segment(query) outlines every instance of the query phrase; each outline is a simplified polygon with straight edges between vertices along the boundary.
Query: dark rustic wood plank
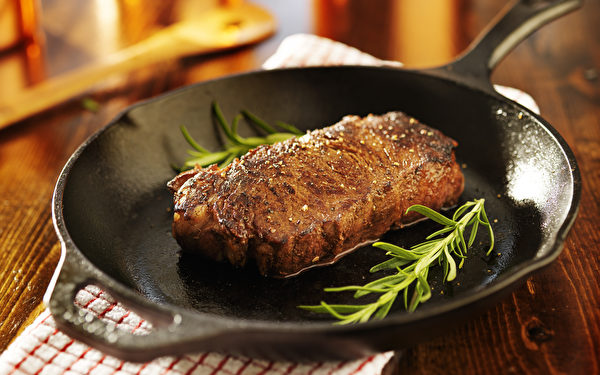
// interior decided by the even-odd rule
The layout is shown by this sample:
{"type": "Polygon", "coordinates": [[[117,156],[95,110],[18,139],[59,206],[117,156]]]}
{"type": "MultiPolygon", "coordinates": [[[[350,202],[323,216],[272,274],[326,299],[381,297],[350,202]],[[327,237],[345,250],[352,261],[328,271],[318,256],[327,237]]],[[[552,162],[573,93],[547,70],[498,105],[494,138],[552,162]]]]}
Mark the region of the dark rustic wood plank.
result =
{"type": "Polygon", "coordinates": [[[600,81],[595,77],[600,67],[600,29],[597,24],[600,7],[599,2],[586,2],[584,9],[544,27],[520,46],[498,67],[493,77],[495,82],[523,89],[534,97],[540,106],[543,116],[562,134],[575,153],[583,179],[583,190],[579,215],[566,241],[564,251],[554,263],[532,276],[507,299],[480,317],[446,336],[418,346],[406,352],[400,363],[398,373],[425,374],[588,374],[600,372],[600,233],[597,228],[600,214],[600,81]]]}
{"type": "Polygon", "coordinates": [[[161,64],[162,69],[151,67],[151,72],[137,73],[110,90],[96,94],[101,109],[96,113],[83,111],[80,98],[5,130],[0,133],[0,175],[0,203],[0,250],[0,351],[6,347],[28,316],[40,303],[60,256],[60,248],[51,220],[51,199],[56,180],[67,159],[86,138],[103,126],[127,105],[173,88],[173,82],[183,83],[179,78],[170,79],[171,75],[178,76],[176,66],[172,64],[161,64]],[[149,80],[150,73],[154,76],[158,72],[163,73],[162,78],[149,80]]]}

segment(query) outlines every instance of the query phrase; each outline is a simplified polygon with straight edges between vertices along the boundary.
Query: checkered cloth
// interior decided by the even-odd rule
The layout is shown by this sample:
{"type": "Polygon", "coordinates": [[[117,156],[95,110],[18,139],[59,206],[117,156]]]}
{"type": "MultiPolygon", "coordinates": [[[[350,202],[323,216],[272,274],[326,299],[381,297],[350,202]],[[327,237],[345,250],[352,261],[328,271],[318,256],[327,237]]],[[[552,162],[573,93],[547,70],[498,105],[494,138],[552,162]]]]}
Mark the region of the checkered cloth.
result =
{"type": "MultiPolygon", "coordinates": [[[[182,375],[187,374],[239,375],[262,374],[266,375],[343,374],[378,374],[393,356],[392,352],[385,353],[354,361],[342,362],[323,362],[303,364],[284,362],[276,362],[211,353],[198,353],[175,357],[162,357],[147,363],[132,363],[123,361],[107,355],[71,338],[57,329],[49,311],[45,310],[9,347],[0,357],[0,374],[83,374],[102,375],[106,374],[127,375],[139,374],[143,375],[164,374],[182,375]]],[[[152,329],[151,325],[136,314],[128,310],[98,287],[91,285],[78,292],[74,301],[80,308],[116,325],[118,329],[126,330],[134,334],[144,335],[152,329]]]]}
{"type": "MultiPolygon", "coordinates": [[[[267,361],[212,353],[198,353],[175,357],[162,357],[143,364],[126,362],[107,355],[69,337],[57,329],[52,317],[47,309],[0,355],[0,374],[38,374],[42,375],[59,374],[120,374],[125,375],[142,374],[178,374],[248,375],[252,374],[271,375],[319,374],[338,375],[379,375],[394,355],[392,351],[353,361],[323,362],[305,364],[267,361]]],[[[402,66],[397,62],[379,60],[346,45],[313,35],[297,34],[285,39],[275,54],[264,63],[264,69],[297,66],[352,64],[357,65],[379,65],[402,66]]],[[[80,308],[116,325],[118,329],[128,330],[133,334],[143,335],[151,330],[152,326],[134,313],[126,309],[109,295],[97,287],[90,285],[78,292],[74,301],[80,308]]],[[[498,91],[535,111],[539,108],[530,96],[518,90],[496,86],[498,91]]]]}

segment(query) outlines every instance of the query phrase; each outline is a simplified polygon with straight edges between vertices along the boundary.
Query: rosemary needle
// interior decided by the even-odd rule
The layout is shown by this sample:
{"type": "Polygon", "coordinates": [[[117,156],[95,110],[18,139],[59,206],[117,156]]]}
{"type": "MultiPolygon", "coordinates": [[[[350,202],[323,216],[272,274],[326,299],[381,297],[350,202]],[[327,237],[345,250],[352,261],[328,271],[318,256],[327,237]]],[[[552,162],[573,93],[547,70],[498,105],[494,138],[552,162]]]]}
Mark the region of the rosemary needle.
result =
{"type": "Polygon", "coordinates": [[[431,289],[427,281],[430,267],[439,263],[443,268],[443,281],[451,281],[455,279],[458,269],[462,268],[468,249],[473,244],[480,224],[488,228],[490,245],[487,252],[488,256],[494,247],[494,235],[484,208],[484,199],[477,199],[466,203],[457,209],[451,219],[422,205],[412,205],[406,212],[415,211],[441,224],[443,228],[428,236],[424,242],[407,249],[384,242],[378,242],[372,245],[385,251],[390,259],[372,267],[370,272],[377,272],[383,270],[396,269],[396,273],[379,279],[362,286],[349,286],[328,288],[324,291],[333,292],[353,291],[355,299],[371,294],[380,294],[379,298],[371,303],[352,305],[332,305],[321,301],[320,305],[299,307],[313,312],[330,314],[337,319],[339,324],[347,324],[365,322],[371,319],[382,319],[387,315],[398,296],[402,293],[405,308],[413,312],[420,303],[427,301],[431,296],[431,289]],[[470,226],[471,230],[468,240],[465,240],[465,232],[470,226]],[[453,256],[460,259],[458,267],[453,256]],[[409,289],[413,290],[409,302],[409,289]]]}
{"type": "Polygon", "coordinates": [[[182,134],[193,150],[187,150],[190,156],[180,168],[176,168],[179,172],[199,166],[204,167],[214,164],[224,167],[235,159],[245,154],[250,150],[264,144],[271,144],[283,141],[303,133],[294,126],[281,122],[277,122],[275,128],[257,116],[245,110],[235,116],[231,124],[228,123],[222,111],[217,102],[213,102],[212,107],[212,112],[219,127],[225,135],[226,141],[221,151],[213,152],[209,151],[201,146],[193,138],[185,126],[180,127],[182,134]],[[263,130],[267,135],[260,137],[241,137],[237,131],[239,123],[243,118],[250,124],[263,130]],[[282,129],[284,132],[278,132],[277,128],[282,129]]]}

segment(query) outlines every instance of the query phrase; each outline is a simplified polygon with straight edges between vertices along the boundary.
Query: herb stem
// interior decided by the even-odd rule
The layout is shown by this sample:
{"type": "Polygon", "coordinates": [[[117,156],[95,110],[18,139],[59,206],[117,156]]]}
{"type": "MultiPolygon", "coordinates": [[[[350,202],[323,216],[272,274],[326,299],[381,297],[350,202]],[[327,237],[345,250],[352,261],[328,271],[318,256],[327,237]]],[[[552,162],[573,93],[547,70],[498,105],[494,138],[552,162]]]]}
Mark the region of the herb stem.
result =
{"type": "Polygon", "coordinates": [[[383,319],[389,312],[399,294],[403,293],[405,308],[412,312],[422,303],[430,299],[432,295],[428,280],[430,268],[437,263],[442,265],[444,274],[443,280],[448,283],[456,278],[458,269],[462,268],[467,251],[472,246],[480,224],[488,228],[490,246],[487,251],[488,256],[494,247],[493,231],[484,209],[484,199],[478,199],[466,203],[458,208],[451,219],[427,207],[420,205],[412,205],[406,212],[415,211],[443,225],[443,229],[439,230],[428,236],[424,242],[407,249],[385,242],[376,242],[373,246],[385,250],[390,259],[372,267],[371,272],[394,269],[398,272],[371,282],[363,286],[352,286],[325,288],[326,292],[335,292],[354,291],[354,298],[359,298],[372,293],[382,294],[373,302],[360,305],[330,305],[322,301],[318,306],[303,306],[298,307],[317,313],[327,313],[338,319],[338,324],[348,324],[364,322],[372,319],[383,319]],[[468,227],[472,227],[468,242],[465,239],[464,234],[468,227]],[[462,260],[457,267],[454,255],[462,260]],[[412,289],[412,297],[408,300],[409,289],[412,289]],[[444,233],[445,237],[435,238],[444,233]]]}
{"type": "Polygon", "coordinates": [[[237,158],[245,154],[250,150],[264,144],[273,144],[277,142],[281,142],[303,133],[294,126],[286,123],[277,122],[277,127],[281,128],[285,132],[278,132],[275,128],[253,114],[245,110],[235,116],[230,125],[227,121],[218,103],[216,101],[212,103],[212,112],[219,127],[225,135],[228,141],[224,146],[224,150],[213,152],[209,151],[200,145],[190,134],[188,130],[184,125],[180,127],[183,136],[188,143],[194,150],[189,150],[190,158],[186,160],[181,168],[175,169],[179,172],[199,166],[206,167],[213,164],[218,164],[220,168],[227,165],[237,158]],[[263,137],[243,137],[239,135],[238,130],[239,123],[243,119],[257,126],[269,134],[263,137]]]}

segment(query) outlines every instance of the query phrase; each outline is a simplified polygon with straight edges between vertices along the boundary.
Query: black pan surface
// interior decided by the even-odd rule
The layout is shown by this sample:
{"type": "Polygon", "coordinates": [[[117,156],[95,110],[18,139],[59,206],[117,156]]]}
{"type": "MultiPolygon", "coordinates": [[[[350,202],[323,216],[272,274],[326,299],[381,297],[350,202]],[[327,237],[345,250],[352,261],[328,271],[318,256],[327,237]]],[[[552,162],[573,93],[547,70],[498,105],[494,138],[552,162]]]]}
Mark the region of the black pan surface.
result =
{"type": "MultiPolygon", "coordinates": [[[[155,356],[195,350],[214,350],[274,359],[319,359],[352,358],[378,351],[402,348],[436,335],[477,313],[509,292],[524,276],[556,259],[578,208],[581,181],[574,157],[561,136],[539,116],[494,92],[426,72],[370,67],[321,67],[254,72],[194,85],[129,108],[75,152],[59,179],[54,204],[55,223],[65,250],[65,260],[49,305],[59,325],[67,332],[114,355],[131,360],[144,360],[155,356]],[[458,141],[457,158],[465,173],[466,185],[461,201],[483,198],[497,238],[493,255],[485,256],[489,238],[482,233],[454,282],[442,284],[440,268],[431,273],[434,297],[410,314],[398,302],[385,320],[349,327],[333,326],[331,319],[296,308],[301,304],[316,304],[323,300],[338,303],[356,303],[350,293],[323,293],[323,287],[363,284],[381,274],[371,275],[368,268],[384,259],[381,251],[366,245],[332,266],[309,270],[297,277],[286,279],[263,278],[251,267],[241,270],[182,253],[171,235],[172,198],[165,185],[174,175],[171,164],[182,164],[187,146],[178,128],[184,124],[203,146],[216,151],[221,145],[211,114],[210,105],[216,99],[229,119],[244,108],[271,122],[283,120],[305,130],[331,125],[347,114],[379,114],[400,109],[458,141]],[[107,329],[100,321],[83,319],[68,301],[79,288],[89,282],[98,283],[155,324],[157,332],[144,341],[107,329]]],[[[427,220],[402,230],[389,232],[383,239],[406,247],[419,242],[438,227],[427,220]]]]}

